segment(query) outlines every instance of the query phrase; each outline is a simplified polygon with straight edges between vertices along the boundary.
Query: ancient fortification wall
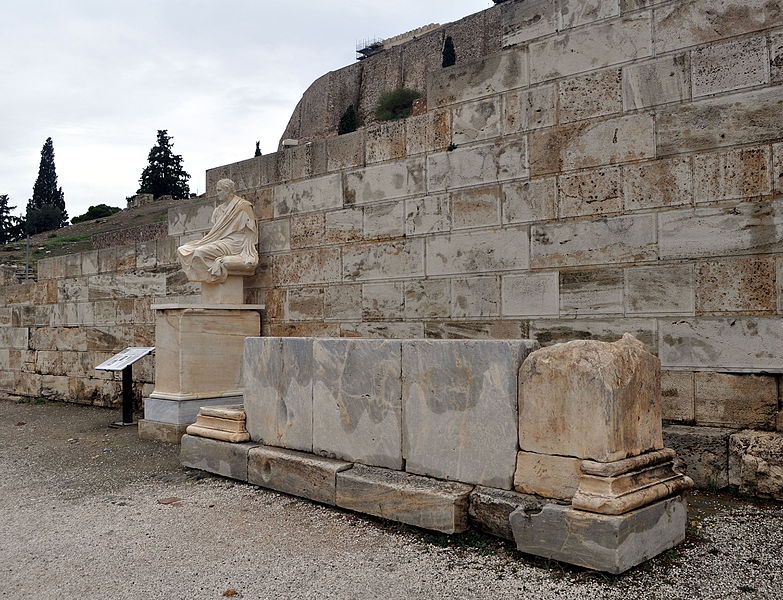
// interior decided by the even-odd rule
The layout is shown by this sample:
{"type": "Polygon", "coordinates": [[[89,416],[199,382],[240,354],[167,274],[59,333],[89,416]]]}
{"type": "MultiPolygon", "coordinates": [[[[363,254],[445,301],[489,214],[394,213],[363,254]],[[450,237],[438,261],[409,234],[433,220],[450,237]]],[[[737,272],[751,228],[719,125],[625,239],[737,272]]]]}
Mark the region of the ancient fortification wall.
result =
{"type": "MultiPolygon", "coordinates": [[[[300,139],[298,147],[209,170],[207,190],[221,177],[233,178],[241,195],[254,202],[259,223],[262,265],[246,283],[246,301],[266,304],[265,334],[284,336],[431,338],[532,338],[545,345],[576,338],[615,340],[628,330],[642,340],[662,360],[664,415],[670,423],[668,445],[692,448],[697,483],[722,487],[728,482],[728,439],[736,429],[782,430],[779,376],[783,366],[783,203],[779,195],[783,173],[783,0],[567,0],[540,2],[509,1],[318,79],[304,95],[283,137],[300,139]],[[372,124],[370,114],[380,93],[402,84],[426,92],[426,112],[404,120],[372,124]],[[354,133],[336,136],[337,119],[354,102],[367,125],[354,133]],[[441,69],[441,43],[447,34],[454,39],[458,64],[441,69]]],[[[40,282],[5,290],[2,389],[35,396],[48,389],[77,402],[109,385],[91,370],[98,356],[131,344],[151,343],[152,317],[147,309],[152,297],[197,292],[182,280],[171,258],[172,247],[207,230],[212,199],[170,210],[168,241],[114,248],[67,259],[41,261],[40,282]]]]}

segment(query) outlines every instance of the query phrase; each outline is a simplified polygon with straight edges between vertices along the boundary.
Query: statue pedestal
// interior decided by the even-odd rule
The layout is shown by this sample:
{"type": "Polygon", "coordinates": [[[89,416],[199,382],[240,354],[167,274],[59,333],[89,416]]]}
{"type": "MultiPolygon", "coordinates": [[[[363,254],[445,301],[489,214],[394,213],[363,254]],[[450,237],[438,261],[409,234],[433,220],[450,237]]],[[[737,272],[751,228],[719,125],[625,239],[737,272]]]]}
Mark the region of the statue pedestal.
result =
{"type": "Polygon", "coordinates": [[[162,304],[151,307],[156,311],[155,358],[155,388],[150,397],[144,399],[144,421],[139,424],[140,437],[178,442],[187,425],[194,423],[200,407],[218,404],[242,404],[242,367],[245,337],[260,336],[262,305],[226,304],[203,304],[197,305],[162,304]]]}
{"type": "Polygon", "coordinates": [[[211,305],[215,304],[242,305],[244,302],[244,275],[235,275],[229,274],[225,282],[219,283],[215,283],[201,282],[201,297],[203,305],[211,305]]]}

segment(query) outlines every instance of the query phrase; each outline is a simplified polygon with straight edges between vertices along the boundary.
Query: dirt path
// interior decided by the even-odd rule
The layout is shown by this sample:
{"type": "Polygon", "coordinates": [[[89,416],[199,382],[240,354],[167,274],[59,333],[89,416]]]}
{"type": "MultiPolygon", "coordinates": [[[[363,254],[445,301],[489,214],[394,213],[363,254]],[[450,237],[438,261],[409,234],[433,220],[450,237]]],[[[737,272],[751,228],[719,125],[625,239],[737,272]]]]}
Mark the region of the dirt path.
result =
{"type": "Polygon", "coordinates": [[[718,495],[694,495],[691,501],[691,530],[687,544],[621,577],[611,577],[521,555],[495,539],[474,534],[447,536],[382,522],[180,467],[176,447],[137,439],[135,429],[110,430],[105,426],[119,416],[117,411],[58,404],[31,405],[0,401],[0,599],[218,599],[236,589],[236,598],[271,599],[374,598],[525,599],[772,598],[783,598],[783,504],[746,502],[718,495]]]}

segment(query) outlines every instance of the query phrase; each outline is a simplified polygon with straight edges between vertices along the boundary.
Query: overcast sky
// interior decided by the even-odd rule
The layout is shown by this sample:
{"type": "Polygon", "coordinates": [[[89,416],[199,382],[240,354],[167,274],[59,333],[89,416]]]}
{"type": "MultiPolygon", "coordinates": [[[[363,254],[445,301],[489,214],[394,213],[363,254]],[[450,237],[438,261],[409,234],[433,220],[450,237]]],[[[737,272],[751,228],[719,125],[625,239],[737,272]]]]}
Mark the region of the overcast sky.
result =
{"type": "Polygon", "coordinates": [[[390,37],[430,23],[444,24],[492,6],[491,0],[288,0],[277,2],[257,0],[0,0],[0,194],[7,193],[20,214],[32,193],[44,140],[53,137],[57,172],[70,218],[85,212],[89,206],[101,203],[124,207],[126,196],[134,194],[158,129],[168,130],[191,178],[191,192],[204,192],[204,170],[252,156],[256,139],[264,153],[274,152],[291,113],[306,88],[320,75],[355,62],[355,44],[360,39],[390,37]]]}

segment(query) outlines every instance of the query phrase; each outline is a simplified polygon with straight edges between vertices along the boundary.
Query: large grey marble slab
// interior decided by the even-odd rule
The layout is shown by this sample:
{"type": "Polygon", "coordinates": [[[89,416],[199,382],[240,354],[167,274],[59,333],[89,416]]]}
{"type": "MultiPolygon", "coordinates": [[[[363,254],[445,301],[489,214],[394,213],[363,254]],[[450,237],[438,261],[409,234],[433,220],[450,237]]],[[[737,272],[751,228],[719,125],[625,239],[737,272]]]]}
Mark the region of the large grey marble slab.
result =
{"type": "Polygon", "coordinates": [[[181,442],[180,456],[183,466],[201,470],[242,481],[247,481],[248,467],[248,452],[257,445],[250,443],[232,443],[188,435],[183,435],[181,442]]]}
{"type": "Polygon", "coordinates": [[[192,400],[171,400],[147,397],[143,399],[144,407],[144,418],[150,421],[174,424],[190,424],[195,423],[200,407],[230,404],[243,404],[243,396],[231,396],[229,397],[207,398],[192,400]]]}

